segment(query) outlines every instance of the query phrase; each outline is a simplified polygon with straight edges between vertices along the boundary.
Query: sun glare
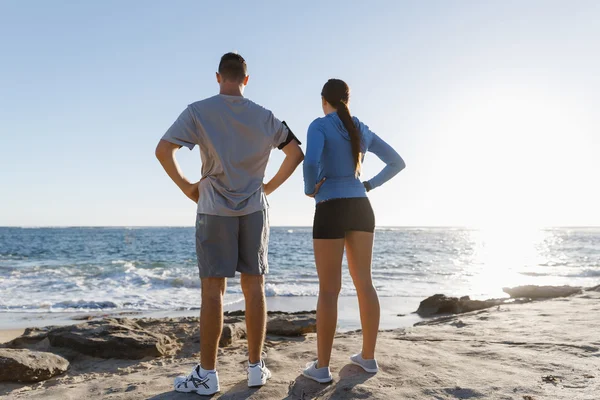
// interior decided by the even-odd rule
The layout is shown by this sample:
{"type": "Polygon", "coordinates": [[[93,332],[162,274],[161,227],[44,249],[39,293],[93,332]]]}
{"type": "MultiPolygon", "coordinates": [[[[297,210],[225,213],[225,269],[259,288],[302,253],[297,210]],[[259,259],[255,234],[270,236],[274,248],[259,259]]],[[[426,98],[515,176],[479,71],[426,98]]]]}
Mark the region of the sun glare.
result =
{"type": "Polygon", "coordinates": [[[531,227],[504,227],[487,228],[470,231],[476,250],[472,260],[473,276],[471,282],[473,293],[492,293],[499,297],[503,295],[501,287],[516,286],[527,283],[528,277],[519,273],[526,268],[534,268],[544,261],[539,251],[540,244],[544,241],[546,234],[543,230],[531,227]]]}
{"type": "Polygon", "coordinates": [[[486,228],[523,226],[527,228],[560,224],[565,212],[560,205],[572,199],[569,190],[561,190],[561,185],[569,185],[580,179],[580,171],[585,167],[581,161],[589,152],[579,134],[585,131],[586,120],[579,115],[575,104],[555,93],[549,94],[544,90],[537,88],[503,86],[491,87],[484,88],[458,96],[448,108],[438,127],[441,142],[438,168],[442,169],[440,181],[445,193],[459,193],[461,201],[455,200],[455,211],[466,219],[469,225],[486,228]],[[579,146],[576,152],[570,150],[568,146],[579,146]]]}
{"type": "Polygon", "coordinates": [[[577,154],[567,151],[565,142],[578,143],[578,125],[586,122],[577,115],[576,107],[565,98],[538,88],[526,87],[477,85],[478,92],[464,93],[454,101],[440,127],[445,145],[441,158],[444,168],[441,174],[445,193],[459,193],[455,198],[449,198],[448,202],[455,213],[469,222],[473,229],[471,237],[476,250],[470,266],[469,292],[502,296],[501,287],[527,284],[545,261],[542,252],[549,233],[541,228],[558,224],[565,210],[560,204],[568,202],[569,191],[561,190],[560,185],[578,179],[578,174],[566,170],[578,164],[577,154]]]}

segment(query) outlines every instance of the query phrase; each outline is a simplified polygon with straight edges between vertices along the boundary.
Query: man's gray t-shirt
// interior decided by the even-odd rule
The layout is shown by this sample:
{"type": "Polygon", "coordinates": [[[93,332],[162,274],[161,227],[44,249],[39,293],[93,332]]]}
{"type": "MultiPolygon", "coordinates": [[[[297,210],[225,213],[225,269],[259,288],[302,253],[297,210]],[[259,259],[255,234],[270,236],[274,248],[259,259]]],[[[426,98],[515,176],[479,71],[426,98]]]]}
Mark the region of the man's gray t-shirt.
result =
{"type": "Polygon", "coordinates": [[[242,96],[217,95],[189,105],[164,135],[162,139],[172,143],[193,149],[195,145],[199,145],[202,164],[202,178],[199,185],[198,213],[223,216],[242,216],[266,209],[268,204],[262,189],[264,174],[271,150],[279,146],[287,139],[288,128],[268,110],[242,96]]]}

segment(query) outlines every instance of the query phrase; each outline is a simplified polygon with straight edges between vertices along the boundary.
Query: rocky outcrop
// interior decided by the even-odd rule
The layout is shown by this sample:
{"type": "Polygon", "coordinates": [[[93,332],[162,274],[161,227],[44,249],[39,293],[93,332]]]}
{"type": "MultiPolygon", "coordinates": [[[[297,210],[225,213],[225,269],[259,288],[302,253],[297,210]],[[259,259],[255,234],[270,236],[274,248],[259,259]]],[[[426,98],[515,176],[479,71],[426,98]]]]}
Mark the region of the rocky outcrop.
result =
{"type": "Polygon", "coordinates": [[[93,321],[77,325],[67,326],[54,329],[47,333],[51,346],[60,347],[65,347],[87,355],[102,358],[140,359],[146,357],[156,357],[174,354],[177,346],[170,337],[144,329],[132,320],[126,319],[104,319],[106,320],[93,321]]]}
{"type": "Polygon", "coordinates": [[[226,320],[224,323],[222,333],[219,342],[219,347],[225,347],[229,346],[238,340],[246,337],[246,328],[245,324],[241,320],[237,320],[229,321],[226,320]]]}
{"type": "MultiPolygon", "coordinates": [[[[174,355],[180,348],[191,354],[198,351],[197,345],[200,341],[198,317],[182,317],[180,318],[143,318],[136,320],[124,318],[109,318],[68,326],[27,329],[23,335],[6,344],[7,348],[24,348],[48,351],[56,351],[68,357],[70,352],[80,353],[99,358],[138,359],[148,357],[156,357],[174,355]]],[[[268,312],[267,334],[281,336],[299,336],[308,333],[316,332],[316,312],[311,311],[291,313],[279,312],[268,312]]],[[[246,337],[246,326],[243,311],[225,314],[223,329],[219,343],[219,347],[227,347],[246,337]]]]}
{"type": "Polygon", "coordinates": [[[436,294],[431,296],[420,302],[419,306],[417,310],[417,314],[421,316],[428,316],[440,314],[454,314],[459,313],[459,309],[458,305],[459,299],[455,297],[448,297],[442,294],[436,294]]]}
{"type": "MultiPolygon", "coordinates": [[[[289,312],[274,311],[272,312],[268,312],[267,329],[267,334],[281,336],[300,336],[308,333],[312,333],[316,332],[316,311],[311,311],[289,312]]],[[[243,310],[226,312],[224,317],[232,317],[243,318],[245,314],[243,310]]]]}
{"type": "Polygon", "coordinates": [[[282,336],[299,336],[316,332],[316,312],[301,312],[297,313],[270,313],[267,323],[267,334],[282,336]]]}
{"type": "Polygon", "coordinates": [[[24,348],[37,343],[47,338],[48,332],[52,330],[58,328],[55,326],[47,326],[49,327],[35,328],[27,328],[22,335],[14,339],[0,347],[15,348],[24,348]]]}
{"type": "MultiPolygon", "coordinates": [[[[267,334],[279,336],[300,336],[308,333],[312,333],[316,332],[316,313],[314,312],[299,312],[295,313],[279,312],[269,312],[267,322],[267,334]]],[[[226,347],[231,345],[237,340],[246,338],[247,333],[243,310],[225,313],[225,317],[221,337],[219,343],[219,347],[226,347]]],[[[199,341],[199,337],[196,332],[196,336],[199,341]]]]}
{"type": "Polygon", "coordinates": [[[224,312],[224,316],[225,318],[230,317],[239,317],[244,318],[245,316],[245,311],[243,310],[235,310],[233,311],[226,311],[224,312]]]}
{"type": "MultiPolygon", "coordinates": [[[[310,333],[316,332],[316,311],[289,312],[276,312],[268,312],[267,327],[267,334],[281,336],[298,336],[310,333]]],[[[152,319],[146,318],[136,320],[142,327],[152,332],[159,332],[175,339],[181,342],[189,342],[198,343],[200,339],[198,328],[199,322],[197,317],[184,317],[182,318],[152,319]]],[[[224,318],[223,329],[219,344],[220,347],[226,347],[231,345],[240,339],[246,338],[245,312],[241,310],[240,311],[224,312],[224,318]]]]}
{"type": "Polygon", "coordinates": [[[65,359],[57,355],[51,353],[32,351],[25,349],[0,349],[0,382],[37,382],[42,381],[63,373],[69,368],[69,362],[65,359]]]}
{"type": "Polygon", "coordinates": [[[529,285],[525,286],[521,286],[513,288],[503,288],[503,291],[511,296],[513,298],[547,299],[561,297],[567,297],[572,295],[581,293],[583,290],[579,287],[563,286],[544,286],[529,285]]]}
{"type": "MultiPolygon", "coordinates": [[[[442,294],[436,294],[422,301],[416,313],[423,317],[429,317],[441,314],[458,314],[480,310],[508,303],[522,303],[537,300],[571,296],[572,295],[582,293],[582,288],[578,287],[564,286],[541,286],[530,285],[511,288],[503,288],[503,291],[511,296],[511,298],[480,300],[471,300],[468,295],[460,298],[454,297],[449,297],[442,294]]],[[[589,288],[588,290],[596,290],[596,288],[589,288]]]]}
{"type": "Polygon", "coordinates": [[[426,299],[421,302],[417,311],[417,314],[423,317],[428,317],[441,314],[457,314],[480,310],[503,304],[503,299],[479,300],[471,300],[468,295],[460,298],[454,297],[448,297],[442,294],[436,294],[426,299]]]}

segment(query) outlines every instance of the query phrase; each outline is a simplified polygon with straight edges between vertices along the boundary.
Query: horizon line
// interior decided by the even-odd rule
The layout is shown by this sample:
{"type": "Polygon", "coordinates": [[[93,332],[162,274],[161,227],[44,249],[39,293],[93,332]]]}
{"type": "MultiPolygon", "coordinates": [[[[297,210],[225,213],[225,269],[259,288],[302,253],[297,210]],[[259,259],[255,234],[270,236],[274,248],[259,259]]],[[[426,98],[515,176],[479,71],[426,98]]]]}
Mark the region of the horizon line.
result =
{"type": "MultiPolygon", "coordinates": [[[[193,224],[189,225],[0,225],[0,229],[5,228],[43,229],[62,228],[194,228],[193,224]]],[[[481,229],[488,228],[488,226],[460,225],[379,225],[375,228],[446,228],[481,229]]],[[[554,229],[559,228],[568,229],[579,228],[577,229],[590,228],[600,228],[600,225],[546,225],[544,226],[536,226],[535,229],[554,229]]],[[[312,225],[271,225],[270,228],[312,228],[312,225]]]]}

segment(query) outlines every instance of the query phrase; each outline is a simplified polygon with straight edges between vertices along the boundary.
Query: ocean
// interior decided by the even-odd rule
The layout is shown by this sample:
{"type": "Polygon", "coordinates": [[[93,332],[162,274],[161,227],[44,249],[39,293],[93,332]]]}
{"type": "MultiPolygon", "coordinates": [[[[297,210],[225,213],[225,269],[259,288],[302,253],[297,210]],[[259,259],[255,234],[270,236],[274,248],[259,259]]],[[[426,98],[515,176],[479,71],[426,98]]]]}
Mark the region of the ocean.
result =
{"type": "MultiPolygon", "coordinates": [[[[77,312],[97,310],[138,310],[143,311],[194,310],[200,306],[200,283],[196,266],[193,228],[75,228],[0,228],[0,312],[77,312]]],[[[600,228],[515,229],[483,230],[459,228],[382,228],[377,230],[373,261],[373,279],[383,303],[399,298],[415,310],[419,301],[435,293],[460,296],[469,295],[475,299],[503,297],[502,287],[529,284],[577,285],[590,286],[600,284],[600,228]]],[[[304,227],[276,227],[271,230],[269,253],[270,272],[267,278],[266,296],[285,298],[315,296],[319,293],[312,249],[311,229],[304,227]]],[[[228,281],[225,304],[234,305],[243,299],[238,277],[228,281]]],[[[354,296],[355,292],[344,261],[342,296],[354,296]]]]}

